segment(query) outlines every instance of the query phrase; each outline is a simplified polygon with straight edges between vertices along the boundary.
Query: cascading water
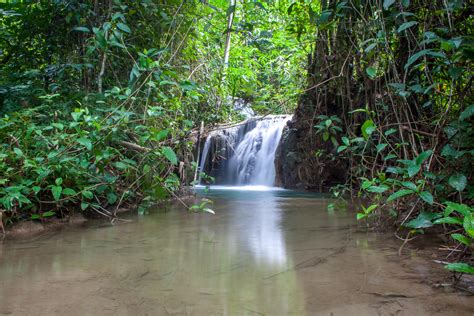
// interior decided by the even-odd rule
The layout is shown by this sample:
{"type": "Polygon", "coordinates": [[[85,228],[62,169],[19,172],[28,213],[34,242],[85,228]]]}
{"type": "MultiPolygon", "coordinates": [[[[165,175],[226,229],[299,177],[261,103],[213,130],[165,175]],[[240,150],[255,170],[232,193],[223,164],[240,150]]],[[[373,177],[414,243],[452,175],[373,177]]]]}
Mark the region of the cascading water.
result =
{"type": "Polygon", "coordinates": [[[275,115],[262,118],[253,118],[240,125],[211,132],[206,139],[201,158],[200,169],[202,172],[215,178],[215,184],[236,185],[256,185],[273,186],[275,182],[275,153],[281,137],[283,129],[287,121],[291,119],[291,116],[281,115],[275,115]]]}

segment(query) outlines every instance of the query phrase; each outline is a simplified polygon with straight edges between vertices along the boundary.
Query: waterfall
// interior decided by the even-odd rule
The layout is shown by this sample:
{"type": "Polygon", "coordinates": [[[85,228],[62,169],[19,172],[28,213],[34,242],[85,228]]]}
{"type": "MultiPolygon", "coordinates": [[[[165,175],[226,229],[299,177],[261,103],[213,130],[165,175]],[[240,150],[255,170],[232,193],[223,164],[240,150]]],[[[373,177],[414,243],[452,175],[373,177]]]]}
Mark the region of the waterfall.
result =
{"type": "Polygon", "coordinates": [[[199,170],[204,173],[215,178],[215,184],[234,185],[256,185],[273,186],[275,182],[275,152],[280,140],[284,126],[291,116],[283,115],[275,115],[262,118],[252,118],[239,125],[214,131],[209,134],[203,148],[199,170]]]}

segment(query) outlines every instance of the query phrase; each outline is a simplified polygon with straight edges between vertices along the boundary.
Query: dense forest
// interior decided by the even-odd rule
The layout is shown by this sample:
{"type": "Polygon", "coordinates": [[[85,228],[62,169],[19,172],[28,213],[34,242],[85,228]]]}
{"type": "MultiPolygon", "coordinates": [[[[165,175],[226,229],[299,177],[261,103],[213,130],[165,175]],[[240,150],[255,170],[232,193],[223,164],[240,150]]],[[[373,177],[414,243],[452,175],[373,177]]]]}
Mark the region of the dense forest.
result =
{"type": "MultiPolygon", "coordinates": [[[[0,215],[5,226],[22,221],[66,217],[75,212],[99,214],[113,220],[124,207],[137,209],[142,213],[155,202],[183,195],[183,188],[193,185],[198,166],[198,144],[204,133],[219,124],[241,122],[244,118],[235,105],[244,102],[258,115],[294,114],[284,130],[276,158],[277,184],[284,187],[316,191],[330,190],[336,198],[357,198],[363,201],[356,218],[372,226],[394,225],[403,244],[428,232],[443,235],[450,248],[445,262],[451,271],[474,274],[472,254],[474,237],[473,136],[474,103],[472,90],[474,48],[472,3],[459,0],[402,0],[346,1],[166,0],[38,1],[0,1],[0,215]]],[[[190,207],[192,211],[210,211],[204,202],[190,207]]]]}

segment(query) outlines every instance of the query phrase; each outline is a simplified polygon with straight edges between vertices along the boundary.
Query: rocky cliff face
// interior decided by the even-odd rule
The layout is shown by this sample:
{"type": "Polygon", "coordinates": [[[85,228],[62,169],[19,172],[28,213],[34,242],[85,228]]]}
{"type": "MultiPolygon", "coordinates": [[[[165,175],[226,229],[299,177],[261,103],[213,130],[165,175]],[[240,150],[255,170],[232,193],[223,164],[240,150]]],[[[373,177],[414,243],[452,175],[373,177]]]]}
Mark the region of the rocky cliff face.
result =
{"type": "Polygon", "coordinates": [[[317,125],[316,117],[320,114],[316,112],[318,107],[313,104],[311,96],[305,96],[300,101],[292,120],[287,125],[284,129],[275,157],[276,177],[276,185],[286,188],[310,190],[313,191],[327,191],[332,185],[346,182],[347,168],[347,163],[341,159],[338,158],[332,143],[323,141],[320,134],[317,134],[314,125],[317,125]]]}

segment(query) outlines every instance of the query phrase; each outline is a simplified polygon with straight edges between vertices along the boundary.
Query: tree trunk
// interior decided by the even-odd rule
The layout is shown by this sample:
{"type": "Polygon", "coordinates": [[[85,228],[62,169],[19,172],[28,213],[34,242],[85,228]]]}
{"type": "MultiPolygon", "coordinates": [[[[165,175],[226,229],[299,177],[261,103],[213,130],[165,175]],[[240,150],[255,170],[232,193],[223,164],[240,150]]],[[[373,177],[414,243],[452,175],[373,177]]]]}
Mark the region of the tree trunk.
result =
{"type": "Polygon", "coordinates": [[[231,40],[231,35],[232,31],[231,31],[233,23],[234,16],[236,8],[236,0],[230,0],[230,2],[228,12],[228,17],[227,28],[226,32],[227,32],[225,48],[224,57],[224,66],[227,68],[229,61],[230,54],[231,40]]]}

